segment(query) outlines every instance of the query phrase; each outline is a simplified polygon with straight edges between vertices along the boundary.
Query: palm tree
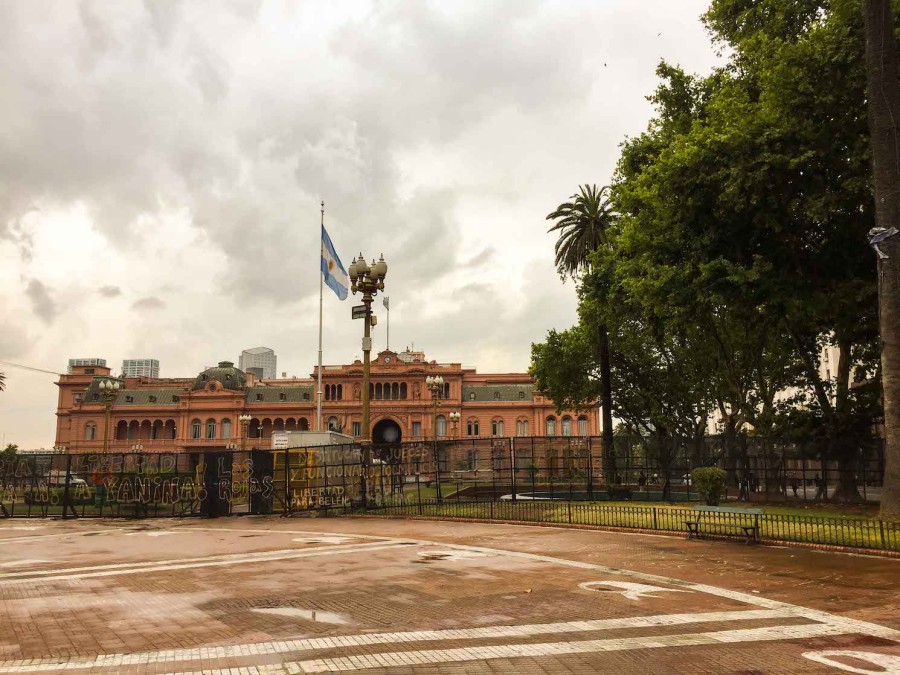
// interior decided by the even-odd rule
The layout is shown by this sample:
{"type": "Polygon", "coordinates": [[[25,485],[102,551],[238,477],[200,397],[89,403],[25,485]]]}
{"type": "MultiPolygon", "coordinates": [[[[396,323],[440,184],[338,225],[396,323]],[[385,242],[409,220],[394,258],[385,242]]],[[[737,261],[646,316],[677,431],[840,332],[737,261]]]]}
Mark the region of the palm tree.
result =
{"type": "MultiPolygon", "coordinates": [[[[602,246],[609,246],[607,232],[619,216],[612,208],[609,185],[599,189],[594,184],[579,186],[579,192],[571,196],[571,201],[560,204],[546,219],[556,221],[548,232],[559,231],[555,249],[556,268],[563,280],[567,277],[576,278],[580,272],[590,266],[590,254],[602,246]]],[[[601,403],[603,430],[603,452],[605,477],[608,485],[613,480],[616,470],[613,442],[612,403],[609,340],[607,326],[601,323],[598,336],[601,377],[601,403]]]]}
{"type": "Polygon", "coordinates": [[[561,204],[545,219],[558,221],[547,232],[560,231],[555,247],[555,263],[558,271],[563,280],[568,277],[576,278],[578,273],[589,266],[589,255],[601,246],[608,245],[607,230],[615,221],[618,215],[612,210],[609,185],[599,189],[594,185],[579,186],[579,192],[571,197],[572,201],[561,204]]]}
{"type": "Polygon", "coordinates": [[[5,375],[1,370],[0,372],[0,391],[3,391],[5,388],[5,375]]]}

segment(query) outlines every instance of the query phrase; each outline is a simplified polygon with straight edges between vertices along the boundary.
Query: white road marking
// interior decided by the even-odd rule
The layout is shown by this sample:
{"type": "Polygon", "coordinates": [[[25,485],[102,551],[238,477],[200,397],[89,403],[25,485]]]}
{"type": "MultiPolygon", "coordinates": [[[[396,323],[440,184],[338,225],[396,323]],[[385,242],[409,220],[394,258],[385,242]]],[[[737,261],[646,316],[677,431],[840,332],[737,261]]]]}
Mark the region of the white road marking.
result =
{"type": "MultiPolygon", "coordinates": [[[[56,538],[93,535],[113,534],[129,530],[126,528],[108,528],[110,529],[85,531],[75,531],[63,533],[29,536],[11,537],[8,538],[0,537],[0,543],[20,542],[25,543],[56,538]]],[[[18,529],[16,528],[6,528],[0,527],[0,533],[6,529],[18,529]]]]}
{"type": "Polygon", "coordinates": [[[309,544],[340,544],[349,541],[353,541],[355,537],[327,536],[322,537],[317,537],[295,538],[291,540],[294,542],[309,544]]]}
{"type": "Polygon", "coordinates": [[[802,656],[813,661],[849,672],[864,675],[900,675],[900,656],[869,652],[841,650],[828,650],[830,651],[806,652],[802,656]],[[832,659],[831,657],[845,657],[871,663],[879,669],[875,670],[858,668],[832,659]]]}
{"type": "Polygon", "coordinates": [[[792,617],[793,613],[782,610],[741,610],[731,611],[645,616],[540,624],[488,626],[476,628],[446,629],[374,634],[362,634],[276,641],[190,649],[180,649],[121,654],[104,654],[91,659],[63,658],[28,659],[0,662],[0,673],[44,672],[60,668],[75,669],[142,665],[163,660],[178,662],[183,661],[234,658],[248,655],[320,650],[333,648],[337,645],[350,647],[364,645],[408,643],[448,640],[505,638],[520,638],[546,634],[572,634],[595,631],[751,620],[766,620],[792,617]]]}
{"type": "Polygon", "coordinates": [[[127,563],[89,568],[75,568],[67,570],[50,570],[10,573],[0,575],[0,586],[14,584],[67,580],[166,571],[196,568],[268,562],[308,557],[372,551],[405,546],[405,542],[398,540],[382,543],[374,542],[351,545],[298,550],[294,549],[246,554],[233,554],[203,558],[161,561],[142,563],[127,563]]]}
{"type": "Polygon", "coordinates": [[[298,618],[310,621],[342,625],[350,623],[348,619],[345,615],[327,611],[302,609],[293,607],[277,607],[275,608],[254,608],[249,611],[255,613],[298,618]]]}
{"type": "Polygon", "coordinates": [[[467,560],[475,558],[482,558],[487,557],[484,553],[471,551],[457,550],[429,550],[418,552],[418,556],[426,558],[432,558],[436,560],[443,560],[456,561],[467,560]]]}
{"type": "Polygon", "coordinates": [[[612,589],[606,588],[596,588],[599,586],[608,586],[621,589],[622,590],[613,592],[620,594],[627,599],[637,601],[643,598],[655,598],[659,597],[655,593],[662,592],[689,593],[693,591],[682,589],[676,589],[630,582],[614,581],[594,581],[579,584],[579,588],[591,591],[609,591],[612,589]]]}
{"type": "Polygon", "coordinates": [[[180,534],[185,534],[181,532],[169,531],[137,531],[125,534],[125,536],[138,536],[159,537],[180,534]]]}
{"type": "Polygon", "coordinates": [[[35,525],[33,526],[14,526],[1,528],[7,530],[15,530],[32,531],[46,528],[45,526],[39,525],[35,525]]]}
{"type": "MultiPolygon", "coordinates": [[[[283,672],[289,674],[356,671],[374,668],[392,668],[416,665],[452,663],[513,658],[553,656],[618,651],[623,651],[733,643],[801,639],[838,635],[842,633],[841,628],[820,624],[797,625],[688,634],[623,638],[570,642],[480,646],[445,649],[379,653],[307,660],[281,664],[280,668],[257,669],[257,673],[274,673],[283,672]]],[[[241,668],[194,671],[181,675],[227,675],[241,668]]]]}
{"type": "Polygon", "coordinates": [[[51,561],[36,559],[23,559],[19,560],[14,560],[6,562],[0,563],[0,568],[7,568],[18,567],[37,564],[41,564],[46,563],[51,561]]]}

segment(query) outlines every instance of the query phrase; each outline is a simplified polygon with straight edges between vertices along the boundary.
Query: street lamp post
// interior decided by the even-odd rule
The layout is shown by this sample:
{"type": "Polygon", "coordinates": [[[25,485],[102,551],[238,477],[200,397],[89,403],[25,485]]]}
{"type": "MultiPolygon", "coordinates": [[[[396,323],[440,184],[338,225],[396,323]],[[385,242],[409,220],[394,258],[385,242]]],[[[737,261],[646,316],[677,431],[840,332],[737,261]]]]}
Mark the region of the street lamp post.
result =
{"type": "Polygon", "coordinates": [[[370,400],[369,381],[370,376],[371,328],[373,321],[371,308],[372,302],[378,291],[384,291],[384,281],[388,267],[382,255],[377,263],[373,260],[371,266],[367,264],[361,252],[359,258],[354,258],[347,272],[351,282],[351,290],[353,294],[361,293],[365,308],[364,333],[362,344],[363,355],[362,412],[363,473],[362,488],[362,502],[367,505],[367,480],[366,473],[371,461],[370,400]]]}
{"type": "Polygon", "coordinates": [[[457,436],[458,428],[460,422],[461,414],[455,411],[448,414],[452,426],[453,436],[457,436]]]}
{"type": "Polygon", "coordinates": [[[426,377],[425,383],[432,396],[432,415],[434,446],[435,476],[436,497],[438,502],[442,502],[442,492],[440,480],[440,473],[441,469],[440,456],[438,441],[437,416],[438,407],[441,405],[440,399],[444,386],[444,379],[439,375],[426,377]]]}
{"type": "Polygon", "coordinates": [[[245,451],[247,432],[247,430],[251,420],[251,416],[248,414],[241,414],[238,419],[241,429],[241,452],[245,451]]]}
{"type": "Polygon", "coordinates": [[[108,453],[109,449],[109,430],[111,414],[111,409],[121,387],[119,382],[114,380],[101,380],[98,386],[100,390],[100,395],[105,413],[103,453],[108,453]]]}

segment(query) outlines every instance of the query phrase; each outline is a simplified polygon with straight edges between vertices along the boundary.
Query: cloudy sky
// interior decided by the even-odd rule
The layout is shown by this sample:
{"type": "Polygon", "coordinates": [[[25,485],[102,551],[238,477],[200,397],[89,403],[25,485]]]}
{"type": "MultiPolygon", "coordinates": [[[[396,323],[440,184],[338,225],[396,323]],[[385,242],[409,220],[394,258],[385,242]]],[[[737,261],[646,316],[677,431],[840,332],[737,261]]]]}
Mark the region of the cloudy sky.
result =
{"type": "MultiPolygon", "coordinates": [[[[704,73],[718,60],[699,19],[709,0],[308,1],[264,0],[0,0],[0,317],[0,360],[63,372],[69,357],[103,357],[118,370],[123,358],[158,357],[163,377],[189,376],[222,359],[236,360],[241,349],[262,345],[276,349],[279,370],[306,377],[317,359],[319,201],[326,201],[326,225],[346,267],[357,252],[388,259],[392,348],[414,344],[439,361],[460,361],[483,372],[522,371],[528,367],[530,344],[552,327],[565,328],[575,320],[574,287],[557,279],[545,215],[584,182],[608,182],[623,138],[643,130],[651,111],[644,97],[656,87],[655,67],[661,58],[704,73]]],[[[52,446],[57,394],[53,376],[0,366],[7,374],[7,391],[0,393],[0,436],[23,447],[52,446]]],[[[326,287],[326,363],[344,363],[359,355],[361,325],[326,287]]],[[[385,348],[381,305],[375,348],[385,348]]]]}

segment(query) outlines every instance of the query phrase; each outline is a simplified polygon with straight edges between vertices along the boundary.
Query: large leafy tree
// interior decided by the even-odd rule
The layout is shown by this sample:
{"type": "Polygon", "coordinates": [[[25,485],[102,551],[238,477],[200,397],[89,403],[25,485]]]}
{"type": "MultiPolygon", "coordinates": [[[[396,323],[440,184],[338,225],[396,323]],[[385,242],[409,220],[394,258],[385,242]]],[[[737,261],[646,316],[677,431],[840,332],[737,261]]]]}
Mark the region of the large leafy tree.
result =
{"type": "MultiPolygon", "coordinates": [[[[831,439],[824,452],[842,468],[837,497],[856,498],[855,468],[872,422],[871,387],[857,387],[873,377],[877,364],[874,264],[865,239],[873,221],[866,112],[861,0],[714,0],[705,18],[712,34],[729,54],[728,64],[707,77],[693,77],[668,64],[660,65],[661,86],[652,98],[658,111],[646,132],[625,142],[611,191],[620,216],[614,229],[603,284],[615,294],[615,301],[641,319],[640,327],[629,329],[650,356],[679,353],[690,364],[701,354],[702,369],[683,369],[686,377],[705,378],[712,399],[732,433],[749,425],[764,434],[784,427],[785,392],[806,410],[806,430],[831,439]],[[829,373],[821,366],[822,349],[834,347],[839,357],[829,373]]],[[[588,305],[583,294],[581,324],[610,320],[614,312],[588,305]]],[[[647,401],[639,418],[653,418],[652,402],[647,401]]]]}
{"type": "MultiPolygon", "coordinates": [[[[593,184],[580,186],[578,193],[572,195],[571,200],[561,204],[545,218],[556,221],[549,231],[559,233],[555,248],[555,262],[561,278],[571,277],[576,280],[580,273],[590,268],[591,257],[595,251],[608,246],[610,229],[614,226],[617,216],[613,208],[608,187],[599,188],[593,184]]],[[[597,347],[598,351],[604,451],[604,469],[608,477],[615,473],[615,459],[613,446],[612,401],[608,329],[604,322],[597,324],[597,347]]]]}
{"type": "Polygon", "coordinates": [[[883,248],[879,262],[879,293],[882,377],[884,396],[885,446],[885,476],[881,507],[882,518],[900,520],[900,235],[895,234],[900,228],[900,150],[896,117],[900,112],[900,82],[898,78],[898,56],[894,17],[889,0],[864,0],[869,123],[873,164],[876,219],[882,233],[888,237],[879,245],[883,248]]]}

